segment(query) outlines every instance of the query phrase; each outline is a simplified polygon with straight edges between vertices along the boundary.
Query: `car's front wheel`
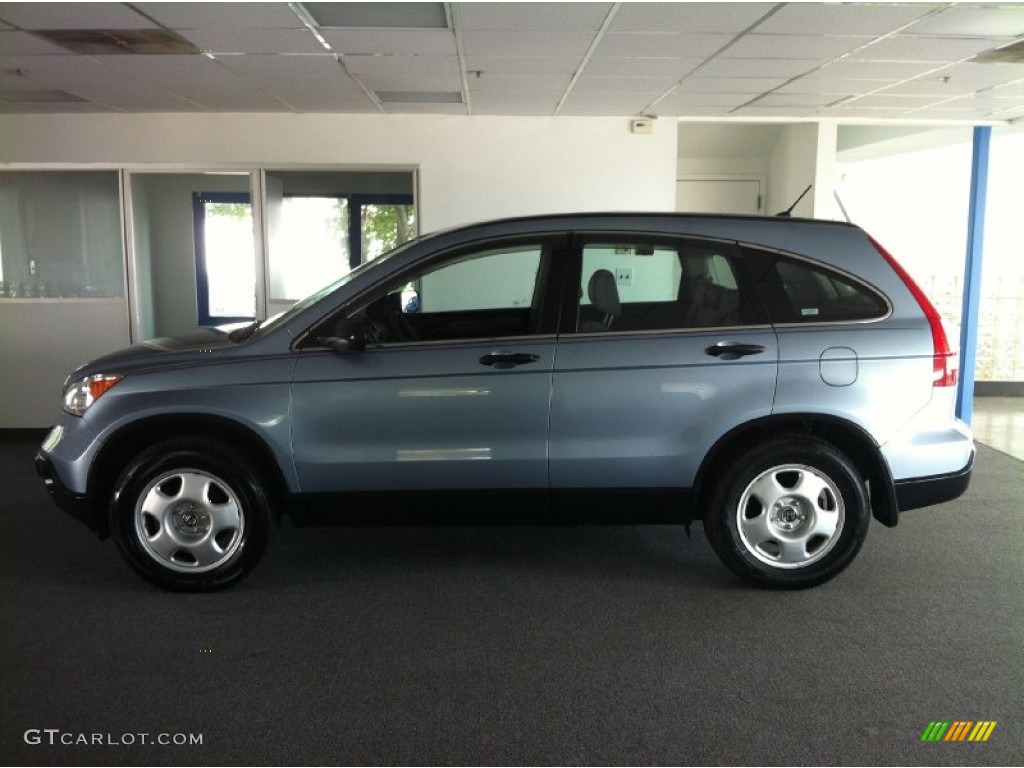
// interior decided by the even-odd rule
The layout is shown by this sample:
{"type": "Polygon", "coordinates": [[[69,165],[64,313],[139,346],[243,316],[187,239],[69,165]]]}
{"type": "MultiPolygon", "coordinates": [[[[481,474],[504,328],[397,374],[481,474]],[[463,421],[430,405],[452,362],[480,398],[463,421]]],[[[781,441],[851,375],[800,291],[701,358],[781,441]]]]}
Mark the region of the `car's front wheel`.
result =
{"type": "Polygon", "coordinates": [[[205,591],[223,588],[238,581],[252,569],[265,549],[269,526],[271,498],[254,465],[229,446],[215,441],[197,438],[171,440],[152,446],[129,463],[117,481],[111,505],[111,530],[127,560],[143,577],[163,588],[182,591],[205,591]]]}
{"type": "Polygon", "coordinates": [[[864,482],[855,464],[834,446],[816,438],[793,435],[775,439],[753,448],[740,455],[721,476],[704,524],[710,543],[724,563],[737,575],[762,587],[796,589],[814,586],[835,577],[853,560],[865,538],[870,518],[870,504],[864,482]]]}

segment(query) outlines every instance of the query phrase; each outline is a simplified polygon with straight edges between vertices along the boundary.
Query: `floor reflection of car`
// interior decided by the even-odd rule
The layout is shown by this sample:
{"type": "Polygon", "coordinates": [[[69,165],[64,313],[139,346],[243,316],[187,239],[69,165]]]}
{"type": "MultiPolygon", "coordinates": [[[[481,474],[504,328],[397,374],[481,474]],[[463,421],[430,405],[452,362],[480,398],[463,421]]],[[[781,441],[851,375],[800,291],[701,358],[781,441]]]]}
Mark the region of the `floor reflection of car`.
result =
{"type": "Polygon", "coordinates": [[[38,453],[37,466],[57,503],[103,535],[113,534],[130,563],[148,580],[171,589],[205,590],[233,584],[257,563],[276,518],[287,514],[299,524],[688,523],[701,519],[717,555],[737,575],[761,586],[791,588],[817,585],[845,569],[861,547],[871,518],[893,527],[900,512],[957,497],[968,485],[974,453],[970,431],[954,417],[957,361],[933,306],[893,258],[856,226],[805,220],[651,214],[594,214],[538,217],[490,222],[423,237],[367,264],[276,318],[236,330],[139,344],[84,365],[67,380],[62,415],[38,453]]]}

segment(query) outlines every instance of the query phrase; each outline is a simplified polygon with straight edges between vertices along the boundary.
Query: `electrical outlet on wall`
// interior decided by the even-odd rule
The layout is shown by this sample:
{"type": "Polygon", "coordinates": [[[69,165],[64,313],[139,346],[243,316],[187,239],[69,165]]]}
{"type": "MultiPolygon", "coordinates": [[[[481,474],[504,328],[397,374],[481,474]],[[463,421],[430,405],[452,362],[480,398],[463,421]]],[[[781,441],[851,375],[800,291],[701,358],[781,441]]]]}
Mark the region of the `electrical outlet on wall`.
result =
{"type": "Polygon", "coordinates": [[[633,282],[633,272],[632,268],[626,267],[616,267],[614,271],[615,279],[617,286],[632,286],[633,282]]]}

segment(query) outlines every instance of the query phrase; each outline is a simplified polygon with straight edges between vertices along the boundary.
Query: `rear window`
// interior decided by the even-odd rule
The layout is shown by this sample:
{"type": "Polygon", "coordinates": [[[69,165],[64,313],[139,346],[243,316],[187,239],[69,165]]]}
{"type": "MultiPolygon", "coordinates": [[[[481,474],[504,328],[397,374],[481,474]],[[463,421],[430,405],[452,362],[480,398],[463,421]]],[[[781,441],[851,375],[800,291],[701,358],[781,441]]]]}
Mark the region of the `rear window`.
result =
{"type": "Polygon", "coordinates": [[[751,258],[757,284],[773,323],[847,322],[880,319],[888,314],[889,306],[884,297],[873,288],[824,266],[765,252],[759,252],[751,258]]]}

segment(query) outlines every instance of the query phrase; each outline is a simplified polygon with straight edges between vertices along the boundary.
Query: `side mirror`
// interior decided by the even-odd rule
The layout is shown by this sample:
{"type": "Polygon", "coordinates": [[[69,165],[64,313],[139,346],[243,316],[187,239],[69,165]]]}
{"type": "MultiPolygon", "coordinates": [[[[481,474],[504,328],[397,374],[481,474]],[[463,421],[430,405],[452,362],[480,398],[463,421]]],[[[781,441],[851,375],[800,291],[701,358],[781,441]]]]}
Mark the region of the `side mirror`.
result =
{"type": "Polygon", "coordinates": [[[321,339],[322,344],[338,354],[348,354],[365,352],[367,346],[365,330],[361,321],[348,321],[335,330],[340,335],[332,336],[321,339]]]}

